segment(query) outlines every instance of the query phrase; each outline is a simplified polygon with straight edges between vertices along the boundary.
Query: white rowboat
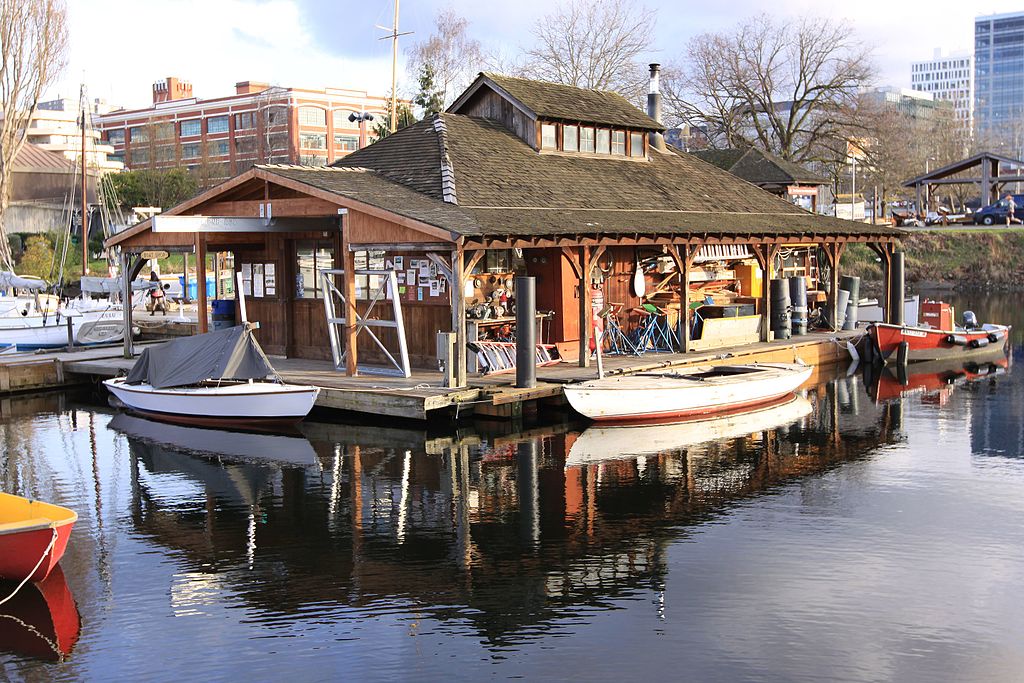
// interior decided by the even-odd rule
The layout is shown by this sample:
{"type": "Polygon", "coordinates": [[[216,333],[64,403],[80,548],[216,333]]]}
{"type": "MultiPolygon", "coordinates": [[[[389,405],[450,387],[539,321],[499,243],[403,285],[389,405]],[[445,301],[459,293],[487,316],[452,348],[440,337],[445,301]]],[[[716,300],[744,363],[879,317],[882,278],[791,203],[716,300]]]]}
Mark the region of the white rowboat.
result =
{"type": "Polygon", "coordinates": [[[811,377],[812,367],[798,364],[767,363],[761,364],[701,367],[674,372],[644,373],[611,377],[566,385],[563,390],[568,401],[577,412],[595,421],[630,422],[685,418],[753,407],[778,399],[794,391],[811,377]]]}
{"type": "Polygon", "coordinates": [[[319,387],[265,382],[210,383],[206,385],[156,389],[146,383],[127,385],[123,377],[103,381],[109,391],[128,408],[139,413],[175,423],[197,425],[228,425],[243,428],[277,423],[284,424],[299,422],[311,411],[319,392],[319,387]]]}
{"type": "Polygon", "coordinates": [[[650,425],[590,426],[573,442],[566,460],[565,467],[581,466],[611,460],[619,460],[652,455],[685,448],[690,452],[701,444],[738,438],[794,423],[810,414],[813,405],[806,399],[797,395],[760,407],[734,414],[701,417],[682,422],[650,425]]]}

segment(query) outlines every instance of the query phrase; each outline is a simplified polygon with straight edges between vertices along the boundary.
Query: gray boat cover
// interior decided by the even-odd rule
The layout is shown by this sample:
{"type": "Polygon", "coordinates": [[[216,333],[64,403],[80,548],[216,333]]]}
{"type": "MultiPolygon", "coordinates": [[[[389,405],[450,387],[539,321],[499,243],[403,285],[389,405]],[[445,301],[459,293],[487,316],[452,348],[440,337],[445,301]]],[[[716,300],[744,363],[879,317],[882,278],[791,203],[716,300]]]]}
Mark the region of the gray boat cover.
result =
{"type": "Polygon", "coordinates": [[[269,376],[276,376],[276,372],[255,339],[250,326],[242,325],[230,328],[170,341],[145,349],[125,380],[127,384],[148,384],[155,388],[161,389],[194,385],[209,380],[236,380],[263,379],[269,376]]]}

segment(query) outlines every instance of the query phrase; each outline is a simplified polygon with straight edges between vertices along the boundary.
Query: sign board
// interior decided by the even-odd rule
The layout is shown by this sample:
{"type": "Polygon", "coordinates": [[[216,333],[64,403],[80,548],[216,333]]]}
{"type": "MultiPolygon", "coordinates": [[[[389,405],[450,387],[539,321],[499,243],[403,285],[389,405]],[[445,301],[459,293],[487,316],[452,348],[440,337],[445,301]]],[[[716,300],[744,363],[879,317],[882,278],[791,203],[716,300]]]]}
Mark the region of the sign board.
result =
{"type": "Polygon", "coordinates": [[[153,218],[152,229],[154,233],[261,233],[288,232],[321,232],[338,230],[338,221],[332,218],[298,217],[271,218],[186,215],[158,215],[153,218]]]}
{"type": "Polygon", "coordinates": [[[167,251],[157,250],[150,250],[146,251],[142,251],[140,255],[143,260],[153,260],[164,259],[168,258],[169,254],[167,251]]]}

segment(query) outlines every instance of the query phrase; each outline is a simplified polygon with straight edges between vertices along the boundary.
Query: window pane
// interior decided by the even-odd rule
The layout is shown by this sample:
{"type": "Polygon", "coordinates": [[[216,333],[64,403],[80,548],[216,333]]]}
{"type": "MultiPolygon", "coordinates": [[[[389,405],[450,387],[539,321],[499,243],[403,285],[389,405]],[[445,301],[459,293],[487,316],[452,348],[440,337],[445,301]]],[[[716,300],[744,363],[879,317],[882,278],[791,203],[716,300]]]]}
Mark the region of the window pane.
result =
{"type": "Polygon", "coordinates": [[[643,142],[643,133],[630,133],[630,157],[641,157],[644,155],[643,142]]]}
{"type": "Polygon", "coordinates": [[[541,145],[542,149],[557,149],[556,125],[552,124],[542,124],[542,141],[541,145]]]}
{"type": "Polygon", "coordinates": [[[192,143],[190,144],[183,144],[181,148],[181,155],[182,159],[192,159],[200,157],[200,145],[197,143],[192,143]]]}
{"type": "Polygon", "coordinates": [[[124,129],[114,129],[107,132],[107,141],[111,144],[123,144],[125,139],[125,133],[124,129]]]}
{"type": "Polygon", "coordinates": [[[148,133],[143,126],[130,127],[130,140],[133,142],[141,142],[148,141],[149,137],[148,133]]]}
{"type": "Polygon", "coordinates": [[[595,149],[595,132],[593,128],[580,128],[580,152],[594,153],[595,149]]]}
{"type": "Polygon", "coordinates": [[[212,117],[207,120],[207,133],[221,133],[228,132],[229,128],[229,123],[228,116],[219,116],[215,117],[212,117]]]}
{"type": "Polygon", "coordinates": [[[352,110],[346,109],[337,109],[332,112],[333,124],[335,128],[359,128],[359,121],[350,121],[349,116],[354,113],[352,110]]]}
{"type": "Polygon", "coordinates": [[[336,134],[334,137],[334,143],[337,151],[354,151],[358,149],[359,138],[355,135],[336,134]]]}
{"type": "Polygon", "coordinates": [[[235,130],[252,128],[254,122],[253,113],[249,112],[238,114],[235,115],[235,130]]]}
{"type": "Polygon", "coordinates": [[[327,241],[297,241],[296,246],[296,284],[295,297],[300,298],[322,298],[321,271],[334,268],[333,262],[334,254],[331,242],[327,241]]]}
{"type": "Polygon", "coordinates": [[[320,133],[304,133],[300,135],[300,147],[307,149],[327,149],[326,134],[320,133]]]}
{"type": "Polygon", "coordinates": [[[228,140],[217,140],[209,143],[208,150],[210,156],[223,156],[228,155],[229,151],[228,140]]]}
{"type": "Polygon", "coordinates": [[[611,131],[604,129],[598,129],[596,133],[596,153],[601,154],[610,154],[610,145],[611,131]]]}
{"type": "Polygon", "coordinates": [[[181,130],[180,134],[182,137],[195,136],[201,135],[201,120],[196,119],[194,120],[182,121],[180,125],[181,130]]]}
{"type": "Polygon", "coordinates": [[[300,125],[326,126],[326,110],[313,107],[300,107],[298,116],[300,125]]]}
{"type": "Polygon", "coordinates": [[[578,151],[579,147],[578,141],[579,127],[575,126],[563,125],[563,151],[569,151],[573,152],[578,151]]]}
{"type": "Polygon", "coordinates": [[[619,155],[624,156],[626,152],[625,149],[625,131],[612,131],[611,140],[611,153],[614,155],[619,155]]]}

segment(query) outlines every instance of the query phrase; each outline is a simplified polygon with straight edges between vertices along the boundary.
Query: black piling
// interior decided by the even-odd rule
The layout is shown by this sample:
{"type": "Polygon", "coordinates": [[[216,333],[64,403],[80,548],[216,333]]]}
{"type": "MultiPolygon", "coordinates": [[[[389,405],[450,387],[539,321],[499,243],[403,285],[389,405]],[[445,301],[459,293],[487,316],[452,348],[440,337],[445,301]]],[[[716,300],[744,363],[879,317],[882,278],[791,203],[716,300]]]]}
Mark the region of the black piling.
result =
{"type": "Polygon", "coordinates": [[[806,279],[802,277],[789,277],[789,293],[792,306],[792,312],[791,323],[793,336],[804,335],[807,333],[808,318],[807,285],[806,279]]]}
{"type": "Polygon", "coordinates": [[[516,388],[532,388],[536,386],[536,314],[535,277],[515,277],[516,312],[516,388]]]}
{"type": "Polygon", "coordinates": [[[774,339],[790,339],[792,331],[790,315],[791,310],[788,279],[771,279],[770,284],[770,314],[771,330],[774,334],[774,339]]]}
{"type": "Polygon", "coordinates": [[[886,317],[886,321],[895,325],[904,325],[904,317],[905,282],[904,261],[904,252],[898,250],[892,254],[890,270],[889,295],[889,310],[886,317]]]}

